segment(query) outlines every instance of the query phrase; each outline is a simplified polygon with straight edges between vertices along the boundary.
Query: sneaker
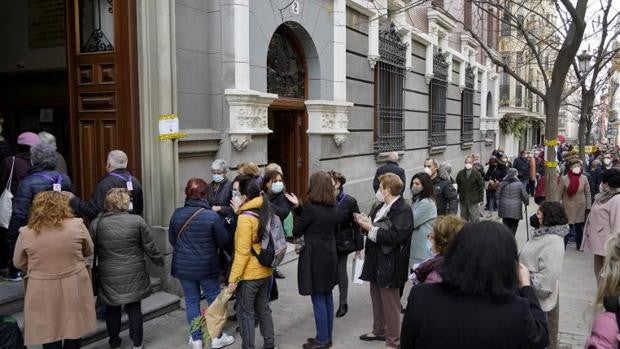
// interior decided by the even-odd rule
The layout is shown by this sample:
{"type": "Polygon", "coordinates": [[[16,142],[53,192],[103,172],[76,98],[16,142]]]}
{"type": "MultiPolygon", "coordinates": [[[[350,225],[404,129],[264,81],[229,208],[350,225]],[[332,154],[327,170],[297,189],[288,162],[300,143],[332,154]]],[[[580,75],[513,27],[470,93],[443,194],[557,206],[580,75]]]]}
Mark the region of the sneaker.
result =
{"type": "Polygon", "coordinates": [[[10,273],[6,276],[3,277],[4,280],[11,282],[20,282],[23,280],[21,271],[13,274],[11,273],[10,273]]]}
{"type": "Polygon", "coordinates": [[[225,347],[230,345],[234,343],[235,342],[235,338],[223,332],[219,338],[213,338],[211,341],[211,348],[213,349],[217,349],[225,347]]]}
{"type": "Polygon", "coordinates": [[[285,277],[285,276],[282,272],[277,269],[274,268],[273,271],[273,276],[277,279],[284,279],[285,277]]]}
{"type": "Polygon", "coordinates": [[[193,349],[203,349],[203,344],[202,340],[193,340],[191,336],[189,338],[189,343],[188,343],[191,347],[193,349]]]}

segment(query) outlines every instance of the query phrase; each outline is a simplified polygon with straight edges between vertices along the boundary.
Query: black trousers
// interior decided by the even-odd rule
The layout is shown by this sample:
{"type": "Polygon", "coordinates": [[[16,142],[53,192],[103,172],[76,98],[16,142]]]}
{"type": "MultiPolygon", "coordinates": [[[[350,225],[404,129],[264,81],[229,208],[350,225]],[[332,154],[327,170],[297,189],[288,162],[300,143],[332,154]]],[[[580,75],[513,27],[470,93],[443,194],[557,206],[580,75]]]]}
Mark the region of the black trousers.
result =
{"type": "Polygon", "coordinates": [[[502,220],[504,225],[505,225],[510,229],[514,236],[516,233],[518,229],[519,221],[521,220],[508,218],[503,218],[502,220]]]}
{"type": "MultiPolygon", "coordinates": [[[[134,346],[138,347],[142,345],[143,337],[143,315],[141,311],[141,301],[129,303],[124,306],[129,319],[129,334],[134,346]]],[[[122,306],[107,306],[106,325],[109,338],[108,344],[113,348],[120,348],[121,344],[121,340],[119,336],[121,327],[122,306]]]]}
{"type": "Polygon", "coordinates": [[[77,349],[81,348],[81,338],[77,339],[65,339],[63,344],[63,341],[59,341],[51,343],[44,344],[42,345],[43,349],[77,349]]]}

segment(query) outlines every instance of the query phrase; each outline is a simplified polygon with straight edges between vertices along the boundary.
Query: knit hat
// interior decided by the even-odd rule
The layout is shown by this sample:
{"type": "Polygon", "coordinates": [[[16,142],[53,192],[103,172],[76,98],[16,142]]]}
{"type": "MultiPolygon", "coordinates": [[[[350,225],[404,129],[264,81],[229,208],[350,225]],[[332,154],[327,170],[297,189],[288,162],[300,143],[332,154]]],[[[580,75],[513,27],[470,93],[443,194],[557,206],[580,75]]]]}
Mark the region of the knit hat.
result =
{"type": "Polygon", "coordinates": [[[37,144],[40,143],[40,139],[38,135],[32,132],[24,132],[19,135],[16,143],[20,145],[33,146],[37,144]]]}

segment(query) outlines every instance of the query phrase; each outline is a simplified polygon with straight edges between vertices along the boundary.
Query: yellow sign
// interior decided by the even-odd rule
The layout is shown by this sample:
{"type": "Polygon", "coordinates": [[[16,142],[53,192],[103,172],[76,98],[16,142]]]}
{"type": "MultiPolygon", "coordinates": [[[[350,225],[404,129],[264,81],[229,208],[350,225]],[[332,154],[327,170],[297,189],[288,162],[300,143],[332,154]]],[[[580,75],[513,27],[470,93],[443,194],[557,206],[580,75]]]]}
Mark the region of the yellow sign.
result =
{"type": "Polygon", "coordinates": [[[160,141],[177,139],[177,138],[184,138],[187,134],[179,131],[179,121],[176,114],[163,114],[159,116],[159,137],[160,141]]]}

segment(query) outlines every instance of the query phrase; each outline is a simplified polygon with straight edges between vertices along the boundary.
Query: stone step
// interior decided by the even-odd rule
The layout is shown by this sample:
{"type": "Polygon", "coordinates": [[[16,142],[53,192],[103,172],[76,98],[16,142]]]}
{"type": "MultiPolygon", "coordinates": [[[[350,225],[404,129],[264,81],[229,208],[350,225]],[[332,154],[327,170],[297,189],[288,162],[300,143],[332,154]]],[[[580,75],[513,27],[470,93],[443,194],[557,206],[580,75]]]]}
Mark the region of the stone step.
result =
{"type": "MultiPolygon", "coordinates": [[[[24,299],[24,291],[23,282],[10,282],[2,280],[0,283],[0,314],[4,315],[8,315],[20,312],[23,310],[24,299]]],[[[152,277],[150,279],[152,292],[157,292],[162,290],[161,279],[152,277]]]]}
{"type": "MultiPolygon", "coordinates": [[[[180,297],[162,291],[158,291],[143,300],[141,306],[144,318],[144,322],[151,320],[180,308],[180,297]]],[[[107,337],[106,325],[104,320],[97,320],[97,329],[83,337],[83,346],[100,340],[107,337]]],[[[122,320],[122,330],[126,330],[128,327],[128,319],[127,314],[123,311],[122,320]]],[[[20,312],[13,315],[16,319],[20,327],[23,328],[23,313],[20,312]]],[[[37,346],[29,347],[30,348],[41,348],[37,346]]]]}

